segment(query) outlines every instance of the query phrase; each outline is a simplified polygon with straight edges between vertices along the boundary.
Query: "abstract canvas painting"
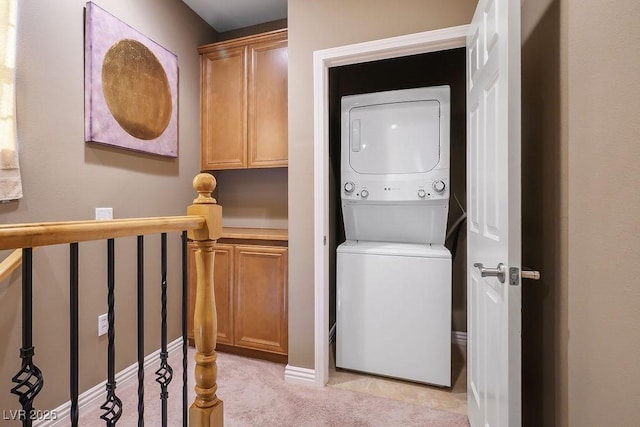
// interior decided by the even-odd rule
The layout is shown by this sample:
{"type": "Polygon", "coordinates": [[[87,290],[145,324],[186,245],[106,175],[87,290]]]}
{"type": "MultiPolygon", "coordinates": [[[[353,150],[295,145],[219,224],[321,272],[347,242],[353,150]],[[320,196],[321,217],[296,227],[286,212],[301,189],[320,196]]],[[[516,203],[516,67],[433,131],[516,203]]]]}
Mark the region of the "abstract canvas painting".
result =
{"type": "Polygon", "coordinates": [[[177,145],[178,114],[177,110],[178,88],[178,63],[175,55],[150,39],[91,2],[86,3],[85,29],[85,141],[113,146],[170,157],[177,157],[177,145]]]}

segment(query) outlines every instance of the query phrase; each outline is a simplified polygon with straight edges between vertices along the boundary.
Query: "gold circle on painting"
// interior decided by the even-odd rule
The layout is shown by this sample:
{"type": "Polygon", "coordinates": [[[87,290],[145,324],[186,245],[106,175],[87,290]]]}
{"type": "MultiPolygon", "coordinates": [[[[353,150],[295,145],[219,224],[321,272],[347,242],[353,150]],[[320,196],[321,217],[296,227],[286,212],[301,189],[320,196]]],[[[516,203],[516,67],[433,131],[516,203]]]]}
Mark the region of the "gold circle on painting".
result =
{"type": "Polygon", "coordinates": [[[162,66],[154,54],[140,42],[129,39],[123,39],[114,44],[105,55],[102,70],[103,93],[108,107],[114,118],[125,131],[134,137],[145,140],[155,139],[163,133],[170,121],[172,109],[171,92],[167,76],[162,66]]]}

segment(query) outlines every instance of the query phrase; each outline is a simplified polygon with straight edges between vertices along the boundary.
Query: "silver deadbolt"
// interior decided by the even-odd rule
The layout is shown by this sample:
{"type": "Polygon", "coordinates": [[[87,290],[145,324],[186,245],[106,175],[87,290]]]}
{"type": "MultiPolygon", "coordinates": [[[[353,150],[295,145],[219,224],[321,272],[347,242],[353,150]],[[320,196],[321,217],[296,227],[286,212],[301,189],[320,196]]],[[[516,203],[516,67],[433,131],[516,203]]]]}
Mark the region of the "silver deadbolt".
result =
{"type": "Polygon", "coordinates": [[[501,284],[505,282],[506,269],[503,263],[498,264],[497,268],[485,268],[482,263],[474,263],[474,267],[478,268],[482,277],[497,277],[501,284]]]}
{"type": "Polygon", "coordinates": [[[524,266],[520,276],[524,279],[536,280],[540,280],[541,276],[539,271],[527,269],[528,270],[524,270],[524,266]]]}

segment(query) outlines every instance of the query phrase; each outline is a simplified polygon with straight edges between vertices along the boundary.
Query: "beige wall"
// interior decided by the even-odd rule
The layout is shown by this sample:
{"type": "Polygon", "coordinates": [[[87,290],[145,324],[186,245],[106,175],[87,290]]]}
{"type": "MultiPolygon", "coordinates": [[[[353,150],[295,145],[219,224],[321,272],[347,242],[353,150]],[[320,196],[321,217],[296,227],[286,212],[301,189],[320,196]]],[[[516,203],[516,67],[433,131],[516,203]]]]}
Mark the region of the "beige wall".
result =
{"type": "MultiPolygon", "coordinates": [[[[177,55],[179,64],[179,159],[169,159],[84,143],[84,0],[54,1],[19,1],[17,67],[17,107],[24,200],[0,205],[0,223],[86,219],[93,219],[95,207],[113,207],[116,218],[183,214],[194,197],[191,182],[199,167],[199,59],[196,46],[214,41],[216,33],[179,0],[145,0],[132,2],[127,0],[97,1],[97,4],[177,55]]],[[[40,249],[34,255],[34,328],[35,362],[44,371],[46,385],[36,403],[37,409],[52,409],[68,399],[68,250],[62,246],[40,249]]],[[[96,337],[97,316],[106,312],[105,242],[80,244],[80,342],[81,392],[104,380],[106,372],[106,337],[96,337]]],[[[117,371],[133,363],[136,355],[135,314],[135,239],[127,238],[116,242],[116,303],[117,371]]],[[[14,273],[13,277],[0,285],[0,409],[18,408],[17,398],[9,393],[11,376],[19,370],[20,324],[20,273],[14,273]]],[[[146,353],[159,349],[159,236],[148,236],[146,251],[146,353]]],[[[169,340],[180,335],[180,252],[178,236],[171,235],[169,241],[169,340]]]]}
{"type": "Polygon", "coordinates": [[[267,168],[263,169],[229,170],[225,171],[213,171],[212,174],[216,177],[218,186],[217,201],[223,208],[223,227],[278,228],[287,229],[287,207],[288,201],[287,182],[287,168],[267,168]]]}
{"type": "Polygon", "coordinates": [[[640,246],[639,222],[640,198],[635,188],[640,180],[640,147],[638,143],[640,94],[637,78],[640,73],[640,32],[637,22],[640,17],[640,4],[634,0],[619,2],[613,7],[603,2],[574,0],[547,0],[540,2],[524,2],[523,10],[523,261],[541,270],[544,279],[537,283],[525,282],[523,290],[523,338],[523,376],[523,411],[526,416],[535,407],[535,423],[523,416],[524,425],[569,426],[636,425],[640,416],[640,372],[637,361],[640,350],[640,308],[639,266],[640,246]]]}
{"type": "Polygon", "coordinates": [[[304,0],[288,0],[289,54],[289,211],[288,217],[290,258],[289,289],[289,364],[299,367],[314,368],[314,311],[313,220],[314,214],[313,187],[313,51],[333,47],[469,23],[477,1],[469,0],[452,2],[441,0],[405,0],[392,2],[383,0],[353,1],[328,0],[321,2],[311,2],[304,0]]]}
{"type": "Polygon", "coordinates": [[[568,162],[567,257],[568,267],[567,336],[568,420],[570,426],[637,425],[640,418],[640,332],[640,193],[637,188],[640,181],[640,86],[637,81],[640,73],[640,1],[624,0],[613,3],[599,1],[567,0],[563,11],[566,21],[566,73],[565,87],[567,124],[566,139],[568,162]]]}

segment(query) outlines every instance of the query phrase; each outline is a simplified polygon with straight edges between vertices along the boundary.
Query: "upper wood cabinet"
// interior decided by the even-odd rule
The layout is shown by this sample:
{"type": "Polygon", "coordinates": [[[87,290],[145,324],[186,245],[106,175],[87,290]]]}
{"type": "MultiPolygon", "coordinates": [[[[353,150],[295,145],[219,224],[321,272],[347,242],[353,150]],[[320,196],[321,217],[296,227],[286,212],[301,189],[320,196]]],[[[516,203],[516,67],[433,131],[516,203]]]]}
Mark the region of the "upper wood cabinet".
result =
{"type": "Polygon", "coordinates": [[[288,64],[287,41],[287,29],[206,45],[198,49],[201,56],[201,170],[280,167],[287,166],[288,159],[287,82],[288,64]]]}

